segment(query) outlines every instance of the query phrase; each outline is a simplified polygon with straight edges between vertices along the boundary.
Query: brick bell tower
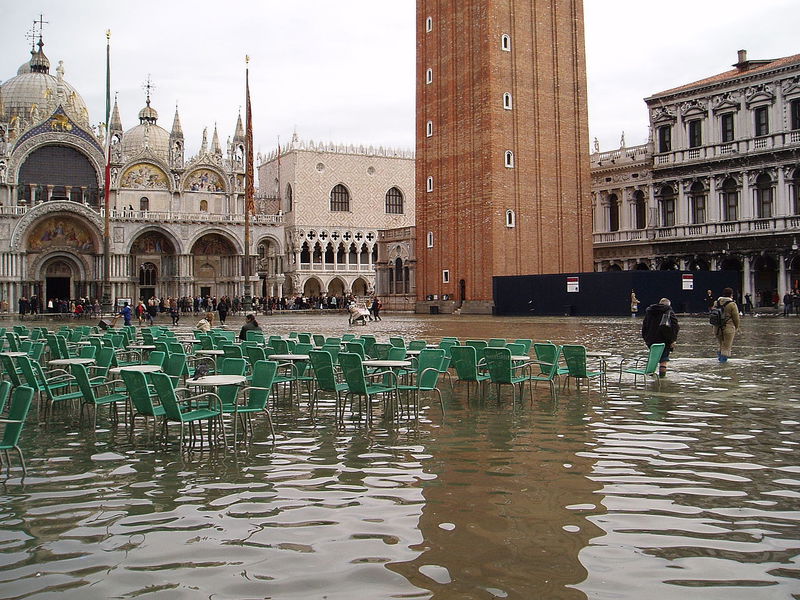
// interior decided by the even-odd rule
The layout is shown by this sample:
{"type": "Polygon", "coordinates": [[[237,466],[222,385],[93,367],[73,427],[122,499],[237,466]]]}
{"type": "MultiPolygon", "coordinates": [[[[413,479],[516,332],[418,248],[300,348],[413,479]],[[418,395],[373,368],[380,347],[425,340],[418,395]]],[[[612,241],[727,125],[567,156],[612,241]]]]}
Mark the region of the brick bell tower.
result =
{"type": "Polygon", "coordinates": [[[582,0],[417,0],[416,166],[417,312],[460,309],[465,313],[491,313],[493,305],[492,276],[592,271],[592,243],[587,102],[582,0]]]}

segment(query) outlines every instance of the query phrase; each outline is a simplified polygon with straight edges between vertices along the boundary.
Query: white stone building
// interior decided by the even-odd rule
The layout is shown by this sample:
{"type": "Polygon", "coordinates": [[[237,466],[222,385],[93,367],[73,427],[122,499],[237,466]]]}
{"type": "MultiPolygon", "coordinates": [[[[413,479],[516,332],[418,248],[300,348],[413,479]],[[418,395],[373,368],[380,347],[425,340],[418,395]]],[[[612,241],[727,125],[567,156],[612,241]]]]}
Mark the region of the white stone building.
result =
{"type": "MultiPolygon", "coordinates": [[[[20,297],[36,295],[43,304],[47,298],[101,297],[103,272],[105,131],[91,127],[87,109],[78,92],[66,82],[61,61],[53,76],[41,39],[19,71],[0,85],[0,301],[13,312],[20,297]]],[[[194,157],[186,158],[182,131],[177,109],[170,132],[158,125],[158,115],[148,94],[135,126],[125,130],[116,104],[110,125],[111,157],[110,229],[112,297],[117,298],[239,294],[243,293],[244,133],[240,118],[231,141],[222,148],[216,129],[194,157]]],[[[251,253],[267,243],[281,256],[285,251],[281,218],[268,203],[259,203],[260,214],[254,216],[251,253]]]]}
{"type": "Polygon", "coordinates": [[[644,146],[592,153],[595,270],[647,268],[694,270],[734,270],[740,274],[741,294],[750,293],[757,304],[772,304],[772,298],[800,285],[800,198],[800,54],[773,60],[749,60],[742,50],[732,70],[647,97],[652,141],[644,146]]]}
{"type": "Polygon", "coordinates": [[[303,142],[295,136],[289,144],[259,160],[259,184],[262,195],[280,205],[284,222],[286,255],[281,255],[280,244],[270,241],[261,245],[258,254],[280,264],[286,276],[284,283],[269,277],[265,295],[340,296],[350,294],[365,296],[374,291],[378,231],[414,225],[414,182],[415,166],[413,152],[392,149],[303,142]]]}

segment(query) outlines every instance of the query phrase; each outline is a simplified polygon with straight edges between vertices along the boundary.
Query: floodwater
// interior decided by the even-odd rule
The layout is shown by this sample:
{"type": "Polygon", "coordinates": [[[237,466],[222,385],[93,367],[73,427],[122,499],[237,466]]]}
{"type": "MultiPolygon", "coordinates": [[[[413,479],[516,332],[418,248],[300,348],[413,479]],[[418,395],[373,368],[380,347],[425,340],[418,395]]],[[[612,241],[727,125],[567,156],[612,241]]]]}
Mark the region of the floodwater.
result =
{"type": "MultiPolygon", "coordinates": [[[[352,420],[337,430],[330,401],[312,422],[305,407],[281,403],[273,412],[279,437],[273,448],[261,421],[254,441],[234,451],[180,454],[176,445],[157,447],[141,428],[131,435],[102,416],[94,433],[65,416],[48,428],[29,426],[23,435],[29,473],[23,482],[17,470],[0,488],[0,598],[207,598],[350,599],[354,598],[519,599],[753,599],[800,598],[800,379],[797,375],[800,318],[747,318],[728,364],[717,364],[710,328],[703,319],[683,318],[678,348],[662,387],[618,385],[612,374],[608,392],[566,390],[553,401],[546,386],[513,402],[509,388],[481,400],[443,382],[446,414],[427,400],[418,426],[389,426],[378,418],[371,429],[352,420]]],[[[382,322],[351,331],[432,339],[454,334],[462,339],[500,337],[576,342],[627,356],[642,355],[637,319],[421,317],[387,315],[382,322]]],[[[267,332],[302,330],[338,334],[349,330],[342,316],[260,318],[267,332]]]]}

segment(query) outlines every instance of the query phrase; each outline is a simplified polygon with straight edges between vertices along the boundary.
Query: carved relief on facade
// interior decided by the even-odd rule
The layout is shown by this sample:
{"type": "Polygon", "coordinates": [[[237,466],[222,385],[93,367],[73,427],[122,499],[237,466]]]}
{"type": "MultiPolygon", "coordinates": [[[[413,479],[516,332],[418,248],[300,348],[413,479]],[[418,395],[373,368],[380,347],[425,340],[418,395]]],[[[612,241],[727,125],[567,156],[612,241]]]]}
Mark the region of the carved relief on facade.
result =
{"type": "Polygon", "coordinates": [[[127,188],[168,189],[168,182],[166,174],[160,169],[151,164],[141,163],[133,166],[127,169],[122,176],[120,183],[120,187],[127,188]]]}

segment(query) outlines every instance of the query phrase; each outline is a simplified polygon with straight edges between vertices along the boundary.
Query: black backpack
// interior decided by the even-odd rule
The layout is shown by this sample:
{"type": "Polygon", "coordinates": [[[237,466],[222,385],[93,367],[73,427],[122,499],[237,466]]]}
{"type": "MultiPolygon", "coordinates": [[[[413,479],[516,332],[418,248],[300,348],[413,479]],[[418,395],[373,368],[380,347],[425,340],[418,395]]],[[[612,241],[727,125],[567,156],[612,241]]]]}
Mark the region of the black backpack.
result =
{"type": "Polygon", "coordinates": [[[725,317],[724,308],[730,302],[730,300],[721,305],[718,304],[713,307],[712,308],[709,313],[709,323],[713,326],[721,328],[726,324],[727,318],[725,317]]]}

